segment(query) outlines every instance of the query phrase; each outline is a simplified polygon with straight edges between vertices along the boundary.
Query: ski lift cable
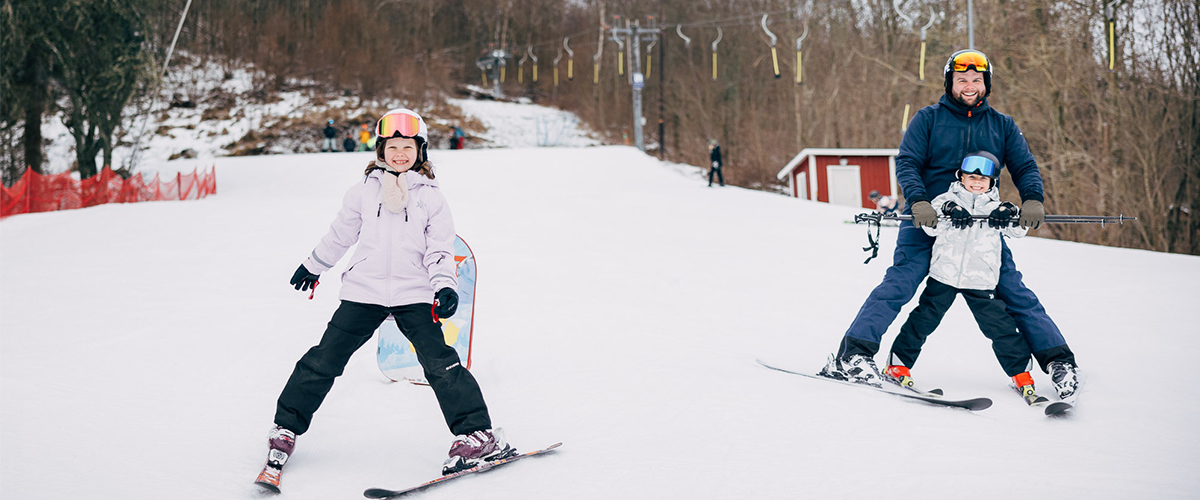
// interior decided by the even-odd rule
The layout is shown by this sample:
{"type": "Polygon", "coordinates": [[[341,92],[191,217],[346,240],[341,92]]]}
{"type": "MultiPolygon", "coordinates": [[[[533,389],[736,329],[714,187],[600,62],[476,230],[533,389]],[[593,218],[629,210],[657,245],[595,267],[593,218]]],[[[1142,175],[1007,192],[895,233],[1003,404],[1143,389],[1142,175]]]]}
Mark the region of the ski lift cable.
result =
{"type": "Polygon", "coordinates": [[[722,23],[733,22],[728,25],[746,25],[745,21],[752,21],[764,14],[780,14],[792,12],[792,9],[782,9],[784,10],[769,11],[760,13],[746,14],[731,17],[684,23],[679,23],[675,26],[690,27],[715,27],[727,25],[722,23]]]}

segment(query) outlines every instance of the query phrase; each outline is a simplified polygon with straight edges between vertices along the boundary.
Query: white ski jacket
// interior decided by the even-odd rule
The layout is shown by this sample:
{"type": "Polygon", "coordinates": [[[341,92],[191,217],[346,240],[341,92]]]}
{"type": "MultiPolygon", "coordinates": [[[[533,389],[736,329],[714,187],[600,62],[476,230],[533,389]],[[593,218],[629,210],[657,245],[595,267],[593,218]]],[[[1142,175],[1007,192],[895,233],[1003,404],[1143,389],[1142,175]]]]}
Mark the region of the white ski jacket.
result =
{"type": "Polygon", "coordinates": [[[393,174],[374,169],[361,182],[350,188],[344,197],[343,204],[329,230],[303,264],[311,273],[320,274],[332,268],[352,245],[359,243],[348,267],[342,274],[343,283],[339,298],[343,300],[387,306],[394,306],[433,302],[435,291],[445,287],[457,288],[456,267],[454,256],[455,230],[450,210],[435,180],[410,170],[401,174],[407,185],[407,203],[395,213],[388,209],[384,201],[382,181],[394,182],[393,174]]]}
{"type": "MultiPolygon", "coordinates": [[[[974,220],[972,227],[965,229],[953,228],[949,220],[939,220],[937,228],[923,227],[925,232],[936,238],[932,251],[930,266],[930,276],[947,285],[962,289],[990,290],[995,289],[998,283],[1001,260],[1001,235],[1012,237],[1024,237],[1028,230],[1017,226],[1012,226],[999,230],[988,227],[986,220],[974,220]]],[[[993,187],[985,193],[977,195],[970,193],[960,182],[954,181],[948,191],[934,198],[930,204],[940,213],[942,205],[948,201],[952,201],[976,215],[988,215],[1000,205],[997,188],[993,187]]]]}

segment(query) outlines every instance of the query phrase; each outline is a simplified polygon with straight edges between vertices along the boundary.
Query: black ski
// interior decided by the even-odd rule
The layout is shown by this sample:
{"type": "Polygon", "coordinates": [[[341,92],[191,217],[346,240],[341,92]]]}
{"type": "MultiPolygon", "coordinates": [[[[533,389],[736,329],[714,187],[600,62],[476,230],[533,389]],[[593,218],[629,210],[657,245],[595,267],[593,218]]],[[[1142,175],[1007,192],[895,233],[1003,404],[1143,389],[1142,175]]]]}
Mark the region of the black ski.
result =
{"type": "Polygon", "coordinates": [[[463,476],[490,470],[505,464],[524,458],[552,451],[563,444],[560,442],[543,449],[533,451],[490,462],[485,462],[475,467],[439,477],[416,486],[400,490],[392,490],[377,488],[368,489],[364,491],[364,497],[374,499],[387,499],[399,497],[406,494],[422,490],[441,483],[463,476]]]}
{"type": "Polygon", "coordinates": [[[890,386],[878,387],[838,380],[822,376],[789,370],[770,365],[761,360],[755,360],[761,365],[769,369],[782,372],[846,385],[871,389],[901,397],[917,400],[936,405],[966,409],[972,411],[984,410],[992,405],[992,401],[988,398],[978,398],[966,400],[949,400],[931,393],[922,393],[898,387],[892,388],[890,386]]]}
{"type": "Polygon", "coordinates": [[[1069,410],[1074,407],[1069,403],[1060,401],[1056,402],[1045,401],[1045,402],[1034,403],[1032,406],[1043,408],[1045,416],[1057,416],[1064,415],[1069,410]]]}

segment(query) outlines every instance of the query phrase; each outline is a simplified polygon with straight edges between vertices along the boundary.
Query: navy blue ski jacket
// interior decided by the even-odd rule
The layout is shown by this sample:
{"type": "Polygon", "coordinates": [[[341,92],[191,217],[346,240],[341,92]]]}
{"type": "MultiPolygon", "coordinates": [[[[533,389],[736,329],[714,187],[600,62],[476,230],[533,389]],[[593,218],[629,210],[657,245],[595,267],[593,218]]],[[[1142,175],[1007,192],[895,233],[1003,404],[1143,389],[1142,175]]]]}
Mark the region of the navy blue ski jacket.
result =
{"type": "Polygon", "coordinates": [[[906,200],[906,213],[910,212],[911,205],[918,201],[929,201],[948,190],[964,157],[970,153],[982,150],[990,152],[1000,160],[1001,165],[1008,168],[1022,200],[1034,200],[1044,202],[1042,177],[1035,161],[1021,132],[1012,118],[991,108],[985,99],[974,108],[969,108],[944,94],[937,104],[922,108],[912,119],[901,142],[896,160],[896,176],[906,200]]]}

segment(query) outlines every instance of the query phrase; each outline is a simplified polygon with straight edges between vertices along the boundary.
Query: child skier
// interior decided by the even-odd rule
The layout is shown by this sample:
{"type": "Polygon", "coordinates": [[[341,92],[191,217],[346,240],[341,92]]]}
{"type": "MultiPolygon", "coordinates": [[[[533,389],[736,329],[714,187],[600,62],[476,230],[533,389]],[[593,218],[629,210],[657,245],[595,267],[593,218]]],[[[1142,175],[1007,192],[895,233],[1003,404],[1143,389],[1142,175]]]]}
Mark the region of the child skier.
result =
{"type": "Polygon", "coordinates": [[[994,155],[982,150],[965,157],[957,174],[958,180],[952,183],[949,190],[933,199],[931,204],[951,219],[951,227],[922,227],[930,235],[936,237],[932,252],[929,276],[917,307],[912,311],[893,344],[883,378],[908,388],[914,386],[910,372],[926,339],[936,328],[957,295],[962,294],[984,335],[992,340],[993,351],[1007,375],[1011,377],[1028,404],[1046,400],[1035,395],[1033,380],[1028,372],[1032,353],[1002,301],[996,297],[1001,255],[1001,236],[1022,237],[1028,230],[1010,225],[1020,211],[1014,204],[1000,201],[996,184],[999,177],[1000,164],[994,155]],[[972,215],[988,215],[987,223],[973,224],[972,215]]]}
{"type": "Polygon", "coordinates": [[[339,306],[320,341],[299,360],[278,399],[273,429],[270,433],[268,463],[258,482],[278,488],[281,470],[294,448],[295,438],[308,430],[311,419],[353,353],[363,345],[390,314],[413,346],[452,433],[456,435],[443,468],[443,475],[514,455],[517,451],[506,443],[500,429],[493,430],[489,413],[475,378],[462,365],[454,348],[446,345],[438,318],[454,315],[458,301],[454,254],[455,231],[451,213],[439,188],[427,155],[428,129],[420,115],[408,109],[394,109],[383,116],[376,125],[376,159],[367,166],[363,181],[350,188],[328,233],[296,271],[290,282],[301,292],[317,286],[319,275],[333,267],[353,244],[359,244],[343,277],[339,306]]]}
{"type": "Polygon", "coordinates": [[[359,151],[368,151],[370,148],[370,142],[372,137],[369,128],[368,124],[362,124],[360,133],[359,134],[359,151]]]}
{"type": "Polygon", "coordinates": [[[873,202],[876,203],[876,212],[886,216],[896,214],[899,207],[898,200],[896,197],[890,196],[883,196],[876,190],[871,190],[867,197],[873,202]]]}

